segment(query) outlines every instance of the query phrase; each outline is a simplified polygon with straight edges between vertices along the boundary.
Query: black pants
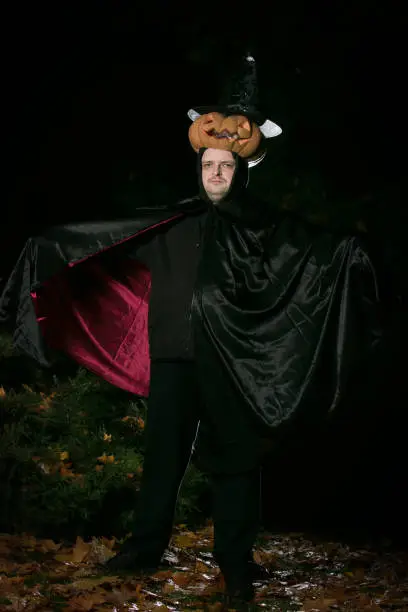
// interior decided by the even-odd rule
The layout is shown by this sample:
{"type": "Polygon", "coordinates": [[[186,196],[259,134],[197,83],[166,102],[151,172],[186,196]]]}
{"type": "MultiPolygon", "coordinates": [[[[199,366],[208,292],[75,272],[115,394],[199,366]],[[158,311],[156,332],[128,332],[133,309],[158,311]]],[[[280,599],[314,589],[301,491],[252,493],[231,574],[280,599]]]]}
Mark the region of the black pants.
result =
{"type": "MultiPolygon", "coordinates": [[[[172,530],[174,511],[180,486],[190,459],[201,413],[206,408],[201,405],[200,392],[196,381],[194,364],[175,362],[154,362],[152,366],[150,394],[148,408],[144,466],[136,524],[133,530],[133,539],[139,552],[148,556],[161,556],[168,544],[172,530]]],[[[260,480],[259,467],[248,471],[234,474],[211,474],[213,497],[213,515],[215,535],[214,554],[228,584],[241,583],[247,570],[247,562],[252,558],[252,549],[259,527],[260,499],[260,480]]]]}

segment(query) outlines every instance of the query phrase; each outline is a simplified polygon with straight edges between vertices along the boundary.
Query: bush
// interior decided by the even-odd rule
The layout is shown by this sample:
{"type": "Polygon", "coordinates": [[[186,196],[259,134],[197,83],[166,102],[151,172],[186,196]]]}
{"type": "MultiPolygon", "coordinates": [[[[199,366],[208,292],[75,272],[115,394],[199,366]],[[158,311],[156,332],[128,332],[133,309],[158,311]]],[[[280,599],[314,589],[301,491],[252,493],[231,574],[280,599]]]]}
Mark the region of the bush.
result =
{"type": "MultiPolygon", "coordinates": [[[[0,511],[0,530],[11,532],[27,531],[39,535],[70,538],[80,535],[111,535],[122,536],[130,531],[137,509],[137,500],[143,466],[143,432],[147,412],[145,401],[120,390],[82,369],[77,369],[73,376],[57,377],[30,364],[29,368],[22,367],[24,374],[31,373],[30,386],[22,381],[19,387],[15,383],[20,363],[25,363],[24,359],[14,355],[10,349],[10,344],[3,338],[0,342],[3,352],[3,364],[13,363],[14,389],[7,385],[10,375],[0,379],[0,414],[2,429],[0,440],[0,485],[2,492],[2,505],[0,511]]],[[[176,512],[176,520],[187,523],[200,517],[200,512],[197,504],[206,487],[206,478],[190,465],[181,491],[176,512]]],[[[7,374],[11,368],[2,368],[7,374]]]]}

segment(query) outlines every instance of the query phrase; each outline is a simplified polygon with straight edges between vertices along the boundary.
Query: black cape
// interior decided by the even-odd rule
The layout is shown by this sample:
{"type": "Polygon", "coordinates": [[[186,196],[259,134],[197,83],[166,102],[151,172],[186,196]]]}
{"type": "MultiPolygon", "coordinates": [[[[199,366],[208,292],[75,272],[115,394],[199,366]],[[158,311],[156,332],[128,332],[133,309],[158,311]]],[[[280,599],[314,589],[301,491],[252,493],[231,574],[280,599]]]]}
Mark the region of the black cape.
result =
{"type": "MultiPolygon", "coordinates": [[[[194,294],[193,317],[197,361],[207,405],[213,408],[214,427],[225,431],[225,426],[234,416],[234,405],[239,404],[266,433],[284,431],[293,423],[311,423],[332,414],[344,399],[350,385],[381,338],[381,322],[378,284],[374,267],[360,237],[336,235],[286,214],[273,215],[255,224],[212,206],[208,212],[203,250],[194,294]],[[220,406],[225,406],[220,418],[220,406]]],[[[151,210],[140,209],[132,220],[75,224],[52,228],[42,235],[28,240],[2,294],[0,305],[0,318],[12,329],[15,346],[42,364],[48,365],[47,347],[52,346],[66,352],[83,365],[120,387],[142,395],[148,395],[149,369],[146,336],[149,287],[148,270],[123,260],[124,273],[112,280],[103,269],[103,261],[122,243],[136,241],[142,232],[153,232],[171,219],[179,219],[206,206],[200,198],[193,198],[173,208],[151,210]]]]}

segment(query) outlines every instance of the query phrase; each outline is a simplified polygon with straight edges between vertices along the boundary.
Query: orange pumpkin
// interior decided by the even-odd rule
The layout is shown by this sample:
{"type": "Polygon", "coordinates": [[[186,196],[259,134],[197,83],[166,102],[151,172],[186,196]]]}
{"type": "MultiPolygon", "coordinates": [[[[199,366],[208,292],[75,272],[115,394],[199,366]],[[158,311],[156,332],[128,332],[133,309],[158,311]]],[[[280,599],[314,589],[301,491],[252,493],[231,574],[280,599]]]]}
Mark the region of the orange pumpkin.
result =
{"type": "Polygon", "coordinates": [[[189,129],[189,139],[193,148],[197,153],[201,147],[210,148],[214,148],[231,151],[244,158],[248,158],[254,155],[257,151],[261,142],[262,136],[258,126],[253,122],[249,121],[245,116],[237,115],[225,116],[218,112],[212,112],[200,116],[192,123],[189,129]]]}

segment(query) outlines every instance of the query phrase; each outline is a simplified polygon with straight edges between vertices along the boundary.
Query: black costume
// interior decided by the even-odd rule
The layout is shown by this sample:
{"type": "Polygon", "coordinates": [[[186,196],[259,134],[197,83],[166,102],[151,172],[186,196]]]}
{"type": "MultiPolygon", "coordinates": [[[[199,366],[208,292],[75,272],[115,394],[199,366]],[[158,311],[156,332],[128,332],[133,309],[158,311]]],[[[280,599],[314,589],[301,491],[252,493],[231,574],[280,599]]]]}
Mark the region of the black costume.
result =
{"type": "MultiPolygon", "coordinates": [[[[149,317],[152,366],[152,394],[147,434],[146,483],[155,482],[147,498],[162,490],[162,499],[156,503],[161,532],[150,513],[151,528],[161,534],[154,550],[152,537],[139,536],[150,545],[150,555],[159,557],[169,537],[175,500],[196,433],[199,417],[201,424],[197,450],[199,465],[214,474],[214,487],[227,492],[225,475],[232,474],[241,481],[239,486],[230,481],[237,490],[252,489],[250,506],[235,521],[235,527],[248,535],[247,543],[240,539],[241,557],[248,556],[255,536],[259,478],[253,476],[265,449],[298,426],[315,422],[333,412],[347,390],[347,382],[380,337],[376,277],[367,254],[357,237],[337,237],[289,216],[273,213],[264,205],[246,199],[247,165],[237,156],[237,172],[227,199],[217,207],[209,204],[201,188],[200,197],[182,202],[177,210],[143,212],[136,222],[58,227],[28,242],[1,298],[2,316],[13,323],[15,344],[38,360],[46,361],[46,349],[35,320],[33,295],[44,334],[49,345],[69,351],[79,362],[89,366],[85,356],[78,352],[78,338],[71,327],[61,328],[61,317],[70,310],[81,313],[91,303],[97,307],[96,320],[105,323],[110,313],[102,309],[106,278],[113,278],[118,287],[133,287],[128,270],[146,272],[145,268],[128,263],[138,257],[151,269],[152,290],[149,317]],[[170,395],[174,404],[166,426],[165,421],[170,395]],[[59,301],[54,292],[63,288],[59,301]],[[70,268],[66,264],[80,262],[70,268]]],[[[228,549],[236,560],[239,554],[231,545],[235,533],[221,536],[220,566],[225,570],[222,556],[228,549]]],[[[116,325],[125,320],[118,311],[114,312],[116,325]]],[[[228,533],[228,517],[224,515],[224,533],[228,533]]],[[[93,366],[94,371],[104,375],[103,369],[93,366]]],[[[104,374],[109,381],[112,370],[104,374]]],[[[152,498],[145,507],[152,508],[152,498]]]]}
{"type": "Polygon", "coordinates": [[[379,300],[376,276],[364,246],[359,238],[333,235],[289,215],[272,212],[266,204],[252,201],[247,197],[248,162],[235,154],[236,170],[228,195],[216,206],[209,201],[201,182],[201,150],[198,156],[199,196],[165,209],[135,211],[135,220],[65,226],[49,229],[44,235],[28,240],[0,301],[0,317],[13,326],[15,345],[45,365],[48,361],[47,345],[66,352],[83,365],[121,388],[147,396],[151,377],[146,456],[138,520],[131,543],[147,564],[156,565],[170,537],[174,505],[200,421],[195,453],[198,464],[212,475],[214,492],[215,554],[231,591],[250,583],[248,563],[259,523],[259,466],[265,452],[301,426],[312,427],[338,408],[359,368],[380,338],[379,300]]]}

